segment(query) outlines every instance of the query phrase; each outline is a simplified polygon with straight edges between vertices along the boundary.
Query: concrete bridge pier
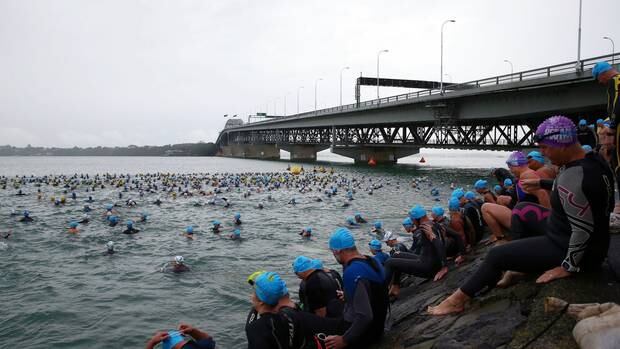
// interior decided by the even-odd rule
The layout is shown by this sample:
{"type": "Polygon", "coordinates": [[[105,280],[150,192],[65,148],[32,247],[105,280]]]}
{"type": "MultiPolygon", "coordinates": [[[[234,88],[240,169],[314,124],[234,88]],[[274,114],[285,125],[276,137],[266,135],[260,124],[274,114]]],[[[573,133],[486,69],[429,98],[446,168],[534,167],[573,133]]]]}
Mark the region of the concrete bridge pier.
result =
{"type": "Polygon", "coordinates": [[[227,146],[222,146],[220,149],[220,155],[227,157],[245,158],[256,159],[263,159],[276,160],[280,159],[280,150],[276,144],[260,144],[256,145],[246,144],[232,144],[227,146]]]}
{"type": "Polygon", "coordinates": [[[280,147],[284,150],[290,152],[290,161],[311,162],[315,162],[317,158],[317,153],[324,150],[330,147],[326,145],[281,145],[280,147]]]}
{"type": "Polygon", "coordinates": [[[419,153],[419,147],[407,146],[400,146],[396,147],[392,146],[347,146],[345,147],[334,147],[332,151],[333,153],[354,159],[355,164],[367,164],[371,158],[375,160],[377,164],[395,164],[399,158],[401,158],[419,153]]]}

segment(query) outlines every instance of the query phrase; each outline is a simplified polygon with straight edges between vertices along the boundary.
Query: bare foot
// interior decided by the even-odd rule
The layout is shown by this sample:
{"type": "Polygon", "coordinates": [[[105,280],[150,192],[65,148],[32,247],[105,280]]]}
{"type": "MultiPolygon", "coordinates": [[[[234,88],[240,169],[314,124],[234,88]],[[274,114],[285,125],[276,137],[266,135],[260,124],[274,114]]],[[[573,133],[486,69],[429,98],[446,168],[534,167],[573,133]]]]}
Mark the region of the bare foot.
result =
{"type": "Polygon", "coordinates": [[[437,306],[429,306],[427,310],[428,314],[436,316],[446,315],[459,313],[464,310],[464,305],[450,299],[454,296],[450,296],[443,301],[437,306]]]}
{"type": "Polygon", "coordinates": [[[502,288],[506,288],[516,283],[521,276],[522,278],[525,274],[523,273],[511,271],[506,271],[503,276],[501,280],[496,284],[497,287],[502,288]]]}

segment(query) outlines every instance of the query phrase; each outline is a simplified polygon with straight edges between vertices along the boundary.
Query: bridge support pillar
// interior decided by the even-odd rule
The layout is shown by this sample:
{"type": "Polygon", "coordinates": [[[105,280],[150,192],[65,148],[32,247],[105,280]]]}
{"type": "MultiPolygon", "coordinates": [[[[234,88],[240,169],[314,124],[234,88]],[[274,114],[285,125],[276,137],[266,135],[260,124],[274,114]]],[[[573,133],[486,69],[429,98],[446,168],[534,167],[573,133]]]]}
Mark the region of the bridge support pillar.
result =
{"type": "Polygon", "coordinates": [[[289,152],[291,161],[308,162],[315,162],[317,157],[317,152],[324,150],[329,148],[329,146],[321,145],[279,145],[282,149],[289,152]]]}
{"type": "Polygon", "coordinates": [[[399,146],[400,147],[380,146],[375,147],[363,146],[347,146],[345,147],[334,147],[332,152],[339,155],[351,158],[353,158],[356,164],[367,164],[370,159],[374,159],[377,164],[395,164],[399,158],[401,158],[419,153],[419,147],[399,146]]]}
{"type": "Polygon", "coordinates": [[[220,148],[220,152],[221,156],[230,157],[242,158],[259,159],[266,159],[275,160],[280,159],[280,150],[276,144],[260,144],[256,145],[242,144],[231,144],[233,145],[223,146],[220,148]]]}

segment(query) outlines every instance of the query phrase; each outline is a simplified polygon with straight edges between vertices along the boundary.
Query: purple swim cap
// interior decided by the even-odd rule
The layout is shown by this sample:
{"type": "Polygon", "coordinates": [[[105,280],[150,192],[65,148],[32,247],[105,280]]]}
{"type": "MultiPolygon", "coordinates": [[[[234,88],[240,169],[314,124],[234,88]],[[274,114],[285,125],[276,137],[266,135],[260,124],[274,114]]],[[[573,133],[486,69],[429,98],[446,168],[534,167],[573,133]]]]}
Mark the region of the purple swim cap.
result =
{"type": "Polygon", "coordinates": [[[554,147],[564,147],[572,145],[578,142],[576,126],[570,119],[564,116],[559,115],[557,116],[553,116],[543,121],[538,127],[534,136],[534,140],[536,143],[543,144],[554,147]]]}
{"type": "Polygon", "coordinates": [[[523,153],[519,151],[516,151],[512,153],[506,161],[506,165],[514,167],[526,166],[527,164],[527,159],[524,153],[523,153]]]}

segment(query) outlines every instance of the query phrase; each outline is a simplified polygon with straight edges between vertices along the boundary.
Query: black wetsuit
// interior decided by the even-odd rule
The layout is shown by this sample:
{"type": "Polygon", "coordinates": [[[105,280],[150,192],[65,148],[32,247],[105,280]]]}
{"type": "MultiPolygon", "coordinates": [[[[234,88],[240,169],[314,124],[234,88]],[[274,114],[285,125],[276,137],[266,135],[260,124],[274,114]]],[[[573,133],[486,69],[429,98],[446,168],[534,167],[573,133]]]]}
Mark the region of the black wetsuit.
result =
{"type": "Polygon", "coordinates": [[[391,282],[397,285],[400,285],[400,274],[404,273],[424,278],[433,278],[436,273],[446,264],[446,252],[441,227],[436,223],[431,223],[434,238],[431,242],[421,228],[417,228],[421,231],[421,241],[422,245],[420,255],[403,252],[394,254],[385,264],[386,282],[391,282]]]}
{"type": "Polygon", "coordinates": [[[304,349],[308,344],[313,342],[314,335],[320,333],[331,335],[342,333],[343,329],[339,327],[342,321],[338,319],[330,319],[322,318],[312,314],[302,312],[288,307],[284,307],[277,313],[269,313],[259,314],[253,309],[249,312],[246,322],[245,329],[248,342],[248,349],[270,349],[274,348],[283,349],[304,349]]]}
{"type": "MultiPolygon", "coordinates": [[[[393,246],[389,252],[389,255],[392,256],[396,253],[399,252],[412,252],[402,243],[398,243],[394,247],[393,246]]],[[[415,245],[416,247],[416,243],[414,239],[414,245],[413,243],[412,247],[413,249],[415,245]]]]}
{"type": "Polygon", "coordinates": [[[303,310],[310,313],[315,313],[316,309],[326,308],[326,317],[335,318],[342,316],[342,312],[344,307],[344,303],[338,299],[337,291],[342,291],[342,283],[338,283],[331,275],[322,270],[315,270],[304,280],[300,283],[299,292],[299,296],[303,310]]]}
{"type": "Polygon", "coordinates": [[[34,219],[29,216],[25,216],[23,217],[18,221],[23,222],[32,222],[33,220],[34,219]]]}
{"type": "Polygon", "coordinates": [[[476,236],[472,237],[474,241],[468,241],[469,245],[474,245],[483,238],[484,230],[484,223],[480,205],[475,201],[471,200],[466,203],[463,207],[463,214],[470,222],[473,228],[475,235],[476,236]]]}
{"type": "Polygon", "coordinates": [[[598,154],[590,153],[583,159],[577,160],[565,165],[554,182],[551,195],[551,212],[546,221],[539,224],[540,232],[545,235],[514,241],[491,249],[480,267],[460,289],[471,298],[487,287],[493,288],[501,277],[502,271],[507,270],[529,273],[539,273],[560,266],[571,272],[576,272],[598,268],[607,255],[609,244],[609,216],[614,207],[614,194],[613,173],[605,161],[598,154]]]}
{"type": "Polygon", "coordinates": [[[463,255],[466,253],[465,242],[458,233],[449,227],[449,221],[444,216],[442,219],[436,222],[441,229],[442,234],[444,238],[446,253],[446,257],[454,257],[459,255],[463,255]]]}
{"type": "Polygon", "coordinates": [[[134,234],[139,232],[141,230],[137,229],[136,229],[132,227],[130,228],[128,228],[122,232],[125,234],[134,234]]]}
{"type": "Polygon", "coordinates": [[[347,328],[343,336],[348,348],[370,348],[379,341],[383,334],[385,319],[387,315],[389,303],[388,293],[383,266],[372,257],[365,256],[351,260],[344,267],[343,279],[346,303],[341,327],[347,328]]]}

